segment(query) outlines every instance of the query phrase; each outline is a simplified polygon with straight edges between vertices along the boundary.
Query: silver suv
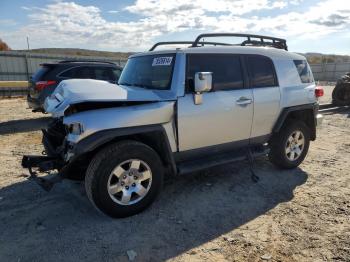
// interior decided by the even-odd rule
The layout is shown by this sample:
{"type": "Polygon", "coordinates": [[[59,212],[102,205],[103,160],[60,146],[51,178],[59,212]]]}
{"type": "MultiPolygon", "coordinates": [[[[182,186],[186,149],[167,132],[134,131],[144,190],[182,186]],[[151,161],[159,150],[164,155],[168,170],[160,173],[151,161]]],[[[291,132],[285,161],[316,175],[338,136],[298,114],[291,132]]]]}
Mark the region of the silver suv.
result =
{"type": "Polygon", "coordinates": [[[22,166],[29,168],[32,177],[47,190],[63,178],[84,178],[87,195],[96,208],[113,217],[126,217],[140,212],[151,204],[162,189],[164,175],[181,175],[253,156],[268,154],[270,161],[280,168],[295,168],[303,161],[308,151],[310,141],[316,140],[316,127],[323,118],[318,112],[317,91],[310,67],[303,56],[287,51],[286,41],[278,38],[243,34],[203,34],[193,41],[157,43],[150,51],[133,55],[129,58],[117,85],[103,81],[75,79],[63,81],[45,103],[45,109],[55,118],[43,132],[44,156],[23,156],[22,166]],[[240,45],[201,41],[201,39],[218,36],[246,38],[240,45]],[[38,178],[36,171],[45,172],[54,169],[59,171],[56,177],[49,179],[38,178]],[[190,47],[155,51],[156,47],[168,44],[186,44],[190,47]]]}

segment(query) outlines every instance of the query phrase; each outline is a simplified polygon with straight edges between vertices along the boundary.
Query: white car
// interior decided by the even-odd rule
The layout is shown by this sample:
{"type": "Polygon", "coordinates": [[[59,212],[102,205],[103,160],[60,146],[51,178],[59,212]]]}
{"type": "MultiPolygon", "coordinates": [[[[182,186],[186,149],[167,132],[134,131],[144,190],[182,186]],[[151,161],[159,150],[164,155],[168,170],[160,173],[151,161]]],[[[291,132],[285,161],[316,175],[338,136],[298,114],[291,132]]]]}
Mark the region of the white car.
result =
{"type": "MultiPolygon", "coordinates": [[[[189,47],[156,51],[156,47],[169,43],[158,43],[148,52],[132,55],[128,60],[117,85],[95,80],[64,80],[44,105],[55,119],[43,133],[46,156],[24,156],[22,165],[29,168],[35,178],[34,168],[43,171],[58,169],[60,178],[78,176],[84,179],[88,197],[98,209],[113,217],[123,217],[136,214],[150,205],[161,190],[164,176],[184,174],[262,154],[268,154],[271,162],[281,168],[295,168],[302,162],[307,154],[310,141],[316,140],[316,127],[323,118],[318,112],[317,96],[322,95],[322,90],[316,88],[312,73],[306,60],[303,56],[287,51],[286,41],[278,38],[243,34],[203,34],[193,42],[174,42],[190,45],[189,47]],[[239,46],[223,43],[199,41],[203,39],[218,36],[237,36],[247,38],[239,46]]],[[[53,181],[39,180],[45,188],[52,187],[53,181]]]]}

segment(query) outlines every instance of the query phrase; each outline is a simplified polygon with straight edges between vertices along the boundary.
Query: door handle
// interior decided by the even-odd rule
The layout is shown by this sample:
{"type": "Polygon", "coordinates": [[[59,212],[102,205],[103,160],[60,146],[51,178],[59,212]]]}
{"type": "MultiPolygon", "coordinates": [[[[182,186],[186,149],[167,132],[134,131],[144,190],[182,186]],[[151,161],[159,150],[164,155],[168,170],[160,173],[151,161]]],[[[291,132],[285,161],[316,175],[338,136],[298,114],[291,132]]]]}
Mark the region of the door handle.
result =
{"type": "Polygon", "coordinates": [[[250,104],[252,103],[252,99],[245,97],[240,97],[237,101],[236,99],[236,104],[239,105],[245,105],[250,104]]]}

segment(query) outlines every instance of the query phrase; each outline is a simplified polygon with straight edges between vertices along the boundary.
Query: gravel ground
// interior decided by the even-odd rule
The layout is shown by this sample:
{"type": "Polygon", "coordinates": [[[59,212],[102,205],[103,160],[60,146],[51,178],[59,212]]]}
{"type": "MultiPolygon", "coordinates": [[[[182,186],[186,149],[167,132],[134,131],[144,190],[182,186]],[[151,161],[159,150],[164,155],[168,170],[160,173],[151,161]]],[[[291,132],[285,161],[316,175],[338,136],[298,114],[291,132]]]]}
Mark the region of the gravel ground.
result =
{"type": "Polygon", "coordinates": [[[23,154],[37,154],[42,151],[40,129],[46,121],[42,114],[33,114],[27,109],[23,99],[0,100],[0,205],[0,261],[127,261],[133,258],[137,261],[344,261],[350,261],[350,110],[325,115],[324,127],[319,131],[317,141],[312,143],[308,156],[300,168],[284,171],[276,169],[264,157],[256,160],[256,172],[260,179],[258,183],[251,181],[247,163],[235,163],[195,174],[172,179],[167,182],[159,199],[146,211],[133,217],[122,219],[112,219],[97,212],[88,201],[82,183],[67,180],[59,184],[49,193],[43,191],[35,184],[24,177],[28,172],[20,167],[20,161],[23,154]]]}

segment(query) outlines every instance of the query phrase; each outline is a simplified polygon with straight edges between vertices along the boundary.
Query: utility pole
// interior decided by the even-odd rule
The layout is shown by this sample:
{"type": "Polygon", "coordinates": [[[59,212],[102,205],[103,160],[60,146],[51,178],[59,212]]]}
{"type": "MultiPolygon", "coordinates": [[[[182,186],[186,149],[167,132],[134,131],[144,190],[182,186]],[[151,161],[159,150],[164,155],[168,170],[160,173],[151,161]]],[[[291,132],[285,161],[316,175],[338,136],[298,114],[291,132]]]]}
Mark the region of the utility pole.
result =
{"type": "MultiPolygon", "coordinates": [[[[28,52],[23,55],[25,56],[24,57],[26,69],[27,81],[30,81],[29,67],[28,60],[28,52]]],[[[30,47],[29,44],[29,38],[28,36],[26,37],[27,43],[27,48],[29,52],[30,47]]]]}
{"type": "Polygon", "coordinates": [[[27,49],[29,50],[30,49],[29,44],[29,37],[28,36],[26,37],[27,41],[27,49]]]}

